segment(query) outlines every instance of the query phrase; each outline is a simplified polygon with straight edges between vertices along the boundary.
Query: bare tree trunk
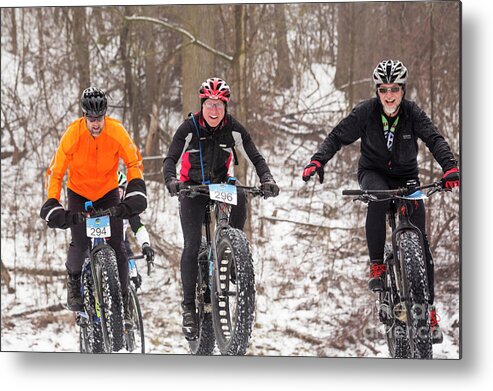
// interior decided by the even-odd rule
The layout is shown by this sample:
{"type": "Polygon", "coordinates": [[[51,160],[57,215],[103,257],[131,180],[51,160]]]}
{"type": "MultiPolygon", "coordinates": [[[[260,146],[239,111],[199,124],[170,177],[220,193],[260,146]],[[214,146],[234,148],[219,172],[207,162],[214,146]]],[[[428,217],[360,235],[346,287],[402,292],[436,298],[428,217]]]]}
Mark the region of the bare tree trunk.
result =
{"type": "MultiPolygon", "coordinates": [[[[119,50],[123,65],[125,77],[125,89],[124,108],[122,122],[126,122],[127,112],[127,107],[130,108],[130,116],[132,127],[129,131],[133,137],[134,143],[138,146],[141,144],[139,128],[139,113],[136,109],[137,101],[136,97],[137,91],[137,87],[133,77],[132,66],[130,55],[130,46],[131,46],[128,22],[124,21],[123,23],[123,27],[120,33],[120,46],[119,50]]],[[[130,15],[130,7],[125,7],[125,15],[130,15]]]]}
{"type": "Polygon", "coordinates": [[[81,92],[91,85],[90,76],[89,51],[86,27],[86,7],[75,7],[72,14],[73,24],[73,39],[74,45],[73,49],[76,62],[79,90],[81,92]]]}
{"type": "MultiPolygon", "coordinates": [[[[158,122],[158,106],[155,102],[152,106],[152,110],[150,114],[150,119],[146,141],[145,150],[145,156],[156,156],[159,152],[158,122]]],[[[161,169],[162,165],[161,160],[151,160],[147,161],[144,167],[145,168],[146,178],[155,180],[159,180],[162,178],[162,174],[161,169]]]]}
{"type": "Polygon", "coordinates": [[[276,67],[275,86],[278,88],[283,88],[287,89],[292,87],[293,78],[293,74],[290,63],[288,42],[287,41],[287,32],[285,8],[284,4],[274,4],[275,22],[277,32],[276,37],[277,69],[276,67]]]}
{"type": "MultiPolygon", "coordinates": [[[[158,77],[158,66],[156,62],[156,42],[154,37],[155,25],[151,23],[144,23],[142,27],[145,45],[144,50],[145,90],[144,95],[143,114],[149,117],[146,119],[147,129],[147,133],[144,152],[146,156],[156,156],[159,152],[158,118],[159,96],[160,89],[158,77]]],[[[146,175],[146,179],[161,179],[160,171],[161,163],[157,160],[148,160],[144,166],[146,175]]],[[[145,13],[149,16],[153,16],[157,14],[157,7],[149,6],[151,7],[143,7],[145,13]]]]}
{"type": "MultiPolygon", "coordinates": [[[[236,52],[234,58],[235,86],[236,93],[237,107],[235,115],[238,120],[248,129],[247,100],[246,72],[246,62],[247,54],[246,41],[247,9],[247,5],[242,4],[234,5],[234,9],[236,32],[235,38],[236,44],[236,52]]],[[[235,166],[235,176],[241,183],[246,184],[247,173],[248,169],[248,163],[240,153],[238,156],[238,166],[235,166]]],[[[244,230],[248,238],[251,238],[251,210],[247,207],[247,218],[244,230]]]]}
{"type": "MultiPolygon", "coordinates": [[[[214,74],[214,55],[208,51],[196,45],[190,44],[183,47],[182,54],[182,112],[185,118],[190,111],[194,112],[200,109],[200,102],[198,96],[198,91],[202,82],[210,77],[219,76],[214,74]]],[[[194,5],[192,6],[184,6],[184,15],[183,20],[187,23],[184,27],[197,38],[204,42],[209,44],[214,42],[214,28],[204,28],[203,23],[205,19],[212,27],[215,16],[211,6],[201,5],[194,5]]],[[[189,43],[189,38],[184,37],[185,43],[189,43]]]]}
{"type": "Polygon", "coordinates": [[[349,6],[350,17],[349,40],[349,70],[347,82],[348,84],[347,90],[348,102],[348,110],[351,110],[354,104],[353,89],[354,76],[355,56],[356,45],[355,44],[355,5],[351,3],[349,6]]]}
{"type": "MultiPolygon", "coordinates": [[[[146,23],[142,24],[145,46],[144,50],[145,86],[145,91],[144,114],[150,114],[153,110],[154,103],[158,100],[159,95],[158,94],[159,88],[157,74],[158,76],[156,60],[157,60],[155,53],[156,47],[154,33],[154,25],[151,23],[146,23]]],[[[152,16],[157,13],[156,7],[150,6],[152,7],[143,7],[144,11],[148,16],[152,16]]],[[[153,117],[149,117],[148,121],[149,127],[153,117]]]]}
{"type": "MultiPolygon", "coordinates": [[[[433,121],[434,115],[434,96],[435,92],[434,83],[433,60],[434,52],[434,43],[433,45],[434,38],[433,15],[433,3],[429,4],[430,10],[430,33],[429,38],[430,42],[429,55],[429,70],[429,80],[430,102],[430,117],[433,121]]],[[[427,209],[426,230],[430,234],[432,231],[432,220],[430,214],[433,208],[433,204],[435,199],[433,197],[429,200],[429,204],[427,209]]],[[[430,174],[430,178],[434,178],[434,159],[430,159],[429,168],[430,174]]]]}
{"type": "MultiPolygon", "coordinates": [[[[236,99],[237,103],[235,115],[238,120],[248,129],[246,107],[247,103],[246,88],[246,79],[245,75],[246,71],[246,21],[247,17],[246,10],[247,5],[235,5],[235,18],[236,34],[235,38],[236,42],[236,52],[234,58],[235,86],[236,94],[236,99]]],[[[239,165],[235,167],[235,175],[241,182],[246,184],[247,163],[242,156],[238,156],[239,161],[239,165]]]]}
{"type": "MultiPolygon", "coordinates": [[[[18,51],[17,36],[17,29],[16,14],[16,10],[17,9],[14,8],[10,9],[10,13],[12,26],[11,32],[12,44],[12,52],[15,56],[16,55],[18,51]]],[[[5,17],[4,12],[8,12],[7,11],[6,9],[2,9],[2,19],[5,17]]]]}

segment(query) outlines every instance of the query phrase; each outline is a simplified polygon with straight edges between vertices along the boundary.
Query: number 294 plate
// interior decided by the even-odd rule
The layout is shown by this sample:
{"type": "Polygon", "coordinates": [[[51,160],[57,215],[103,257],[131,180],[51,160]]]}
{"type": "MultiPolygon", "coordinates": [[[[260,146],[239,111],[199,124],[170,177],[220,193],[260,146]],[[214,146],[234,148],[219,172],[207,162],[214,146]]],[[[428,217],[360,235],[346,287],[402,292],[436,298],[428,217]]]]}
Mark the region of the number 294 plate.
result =
{"type": "Polygon", "coordinates": [[[103,217],[88,218],[86,221],[86,233],[88,237],[95,238],[104,238],[111,237],[110,218],[109,216],[101,216],[103,217]]]}
{"type": "Polygon", "coordinates": [[[237,205],[237,190],[236,186],[231,185],[227,184],[209,184],[210,199],[214,200],[235,205],[237,205]]]}

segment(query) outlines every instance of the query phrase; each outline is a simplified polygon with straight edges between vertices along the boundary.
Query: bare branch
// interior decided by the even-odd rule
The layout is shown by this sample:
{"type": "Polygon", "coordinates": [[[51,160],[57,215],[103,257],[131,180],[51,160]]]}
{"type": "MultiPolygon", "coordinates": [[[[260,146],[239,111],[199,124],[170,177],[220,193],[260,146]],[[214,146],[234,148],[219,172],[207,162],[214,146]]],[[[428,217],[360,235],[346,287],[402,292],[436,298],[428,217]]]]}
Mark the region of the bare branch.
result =
{"type": "Polygon", "coordinates": [[[128,21],[143,21],[148,22],[155,23],[179,32],[185,35],[190,39],[190,43],[195,44],[221,57],[230,62],[233,62],[233,57],[227,54],[213,48],[207,44],[197,39],[193,34],[179,26],[170,23],[163,20],[150,17],[140,16],[123,16],[124,19],[128,21]]]}

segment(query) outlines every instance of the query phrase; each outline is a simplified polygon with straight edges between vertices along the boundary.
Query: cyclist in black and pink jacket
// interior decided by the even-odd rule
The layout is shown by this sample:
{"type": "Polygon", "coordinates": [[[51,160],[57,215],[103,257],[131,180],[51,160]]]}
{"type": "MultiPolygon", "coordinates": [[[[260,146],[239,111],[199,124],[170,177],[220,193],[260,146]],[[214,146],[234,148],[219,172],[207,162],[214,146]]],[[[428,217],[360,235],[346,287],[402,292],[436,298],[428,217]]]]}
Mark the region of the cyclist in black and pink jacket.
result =
{"type": "MultiPolygon", "coordinates": [[[[230,87],[226,82],[218,78],[209,78],[200,87],[201,110],[189,116],[177,129],[163,163],[163,170],[166,186],[172,196],[178,195],[181,183],[189,185],[219,183],[226,182],[232,165],[237,163],[237,150],[255,167],[262,188],[266,197],[279,195],[279,188],[274,179],[265,160],[259,152],[247,130],[227,112],[227,105],[230,100],[230,87]],[[176,166],[181,160],[180,179],[176,174],[176,166]]],[[[195,303],[195,287],[198,270],[197,259],[202,236],[202,224],[208,199],[204,197],[189,198],[180,196],[180,217],[184,240],[184,248],[181,259],[181,275],[184,299],[182,303],[183,317],[183,332],[188,339],[193,339],[198,331],[195,303]]],[[[232,208],[230,222],[233,228],[243,229],[247,215],[245,194],[238,189],[238,204],[232,208]]]]}

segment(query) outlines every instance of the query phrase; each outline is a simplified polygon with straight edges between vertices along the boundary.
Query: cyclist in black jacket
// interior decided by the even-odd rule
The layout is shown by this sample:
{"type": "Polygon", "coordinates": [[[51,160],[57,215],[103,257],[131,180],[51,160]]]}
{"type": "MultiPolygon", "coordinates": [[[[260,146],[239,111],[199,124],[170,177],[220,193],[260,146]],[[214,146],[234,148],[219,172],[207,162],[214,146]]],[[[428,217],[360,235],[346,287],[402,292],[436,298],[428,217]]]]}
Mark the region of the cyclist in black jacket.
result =
{"type": "MultiPolygon", "coordinates": [[[[172,196],[178,195],[181,183],[193,185],[225,182],[229,176],[228,172],[232,162],[237,162],[236,150],[240,151],[245,158],[254,166],[259,177],[265,197],[278,195],[279,189],[264,158],[258,151],[248,131],[227,112],[227,105],[230,100],[230,86],[220,78],[209,78],[200,87],[201,110],[189,116],[177,129],[163,163],[163,170],[166,186],[172,196]],[[181,159],[180,180],[176,176],[176,165],[181,159]]],[[[208,201],[206,197],[180,197],[180,217],[184,240],[184,248],[181,259],[181,275],[184,298],[182,303],[183,317],[183,332],[187,339],[192,339],[198,334],[195,301],[195,287],[198,270],[197,259],[202,237],[202,224],[205,214],[205,208],[208,201]]],[[[247,214],[245,193],[238,189],[237,205],[232,207],[230,221],[232,227],[243,229],[247,214]]]]}
{"type": "MultiPolygon", "coordinates": [[[[423,141],[443,170],[442,180],[446,187],[452,188],[459,185],[459,175],[458,164],[448,144],[427,115],[413,102],[405,99],[408,71],[402,62],[397,60],[386,60],[379,63],[372,74],[376,89],[376,97],[362,102],[355,107],[351,113],[338,124],[326,138],[318,150],[312,157],[310,163],[305,166],[302,177],[305,182],[317,172],[321,184],[324,176],[323,167],[343,145],[348,145],[361,138],[361,155],[358,167],[358,180],[362,189],[368,190],[397,188],[405,185],[408,180],[418,180],[418,138],[423,141]]],[[[368,284],[370,291],[378,291],[382,289],[385,270],[383,260],[386,231],[385,213],[390,204],[383,202],[369,204],[366,223],[366,234],[370,259],[370,279],[368,284]]],[[[424,203],[420,199],[418,207],[412,216],[412,220],[419,228],[423,234],[427,263],[428,282],[430,289],[430,322],[432,327],[434,343],[440,343],[444,338],[438,325],[436,310],[433,305],[434,297],[434,266],[425,230],[425,218],[424,203]]]]}

